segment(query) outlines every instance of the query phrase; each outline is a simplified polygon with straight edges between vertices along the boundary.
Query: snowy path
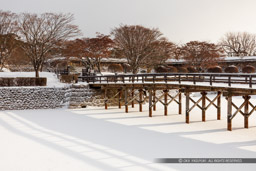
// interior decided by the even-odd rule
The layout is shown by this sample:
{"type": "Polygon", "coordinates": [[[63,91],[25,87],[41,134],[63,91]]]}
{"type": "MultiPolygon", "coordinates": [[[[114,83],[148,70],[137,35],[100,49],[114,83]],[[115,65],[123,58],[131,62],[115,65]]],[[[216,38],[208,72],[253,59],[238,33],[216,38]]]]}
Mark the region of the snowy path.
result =
{"type": "MultiPolygon", "coordinates": [[[[50,170],[56,171],[73,170],[77,171],[82,170],[160,170],[232,170],[240,170],[246,168],[246,170],[255,170],[256,164],[220,164],[216,165],[208,164],[158,164],[154,162],[156,158],[187,157],[234,157],[243,158],[256,157],[256,114],[254,113],[250,119],[250,129],[243,129],[243,118],[239,115],[233,120],[233,132],[226,131],[226,112],[224,114],[226,102],[222,99],[223,103],[222,110],[222,120],[217,122],[215,109],[211,107],[207,114],[207,122],[201,123],[201,114],[199,110],[195,110],[191,112],[191,124],[184,124],[185,117],[184,110],[182,115],[177,115],[177,106],[172,104],[169,108],[169,116],[163,116],[163,111],[159,105],[157,112],[153,112],[153,118],[148,118],[147,106],[143,106],[145,112],[139,113],[136,105],[134,109],[130,108],[128,114],[124,114],[124,109],[119,109],[112,107],[106,111],[102,108],[92,108],[72,110],[67,109],[49,110],[3,111],[0,112],[0,133],[1,137],[0,146],[0,170],[14,171],[15,170],[37,170],[41,171],[50,170]]],[[[241,99],[236,99],[237,103],[241,99]]]]}

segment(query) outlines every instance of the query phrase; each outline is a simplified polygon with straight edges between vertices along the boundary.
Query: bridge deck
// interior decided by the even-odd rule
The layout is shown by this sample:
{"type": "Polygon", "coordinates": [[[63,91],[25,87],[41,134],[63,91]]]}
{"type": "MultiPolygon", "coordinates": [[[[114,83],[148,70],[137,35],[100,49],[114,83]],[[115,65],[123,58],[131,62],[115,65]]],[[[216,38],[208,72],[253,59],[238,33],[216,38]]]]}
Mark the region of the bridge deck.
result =
{"type": "Polygon", "coordinates": [[[194,92],[209,91],[220,91],[224,93],[225,96],[227,93],[231,93],[233,95],[239,94],[248,95],[256,95],[256,88],[252,88],[234,87],[214,86],[204,85],[193,85],[185,84],[165,83],[114,83],[108,82],[110,83],[89,83],[90,87],[96,88],[100,88],[104,89],[106,88],[113,89],[111,88],[115,89],[123,87],[129,88],[142,89],[144,88],[149,89],[159,90],[172,89],[180,89],[184,91],[194,92]]]}

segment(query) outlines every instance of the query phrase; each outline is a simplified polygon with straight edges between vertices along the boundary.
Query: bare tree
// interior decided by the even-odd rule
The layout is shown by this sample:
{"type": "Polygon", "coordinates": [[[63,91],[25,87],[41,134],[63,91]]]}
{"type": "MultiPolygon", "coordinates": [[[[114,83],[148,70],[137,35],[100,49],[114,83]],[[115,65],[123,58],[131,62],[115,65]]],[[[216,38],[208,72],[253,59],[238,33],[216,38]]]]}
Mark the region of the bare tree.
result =
{"type": "Polygon", "coordinates": [[[58,13],[60,14],[50,13],[44,13],[40,15],[27,13],[24,13],[19,16],[18,24],[19,34],[22,39],[23,39],[25,43],[22,47],[25,51],[27,55],[30,59],[35,71],[35,76],[39,78],[39,71],[45,61],[49,56],[49,52],[57,46],[60,41],[64,41],[68,39],[79,35],[80,31],[77,26],[72,24],[74,19],[72,14],[66,14],[58,13]]]}
{"type": "Polygon", "coordinates": [[[192,41],[187,43],[182,47],[183,57],[185,60],[189,61],[190,65],[194,67],[199,71],[203,71],[208,67],[214,65],[218,60],[222,53],[222,49],[219,46],[212,43],[202,42],[196,41],[192,41]]]}
{"type": "Polygon", "coordinates": [[[138,71],[139,67],[143,67],[141,66],[146,65],[151,61],[153,62],[156,61],[162,61],[162,59],[170,57],[169,56],[169,50],[165,49],[170,46],[168,45],[167,47],[166,43],[167,43],[166,39],[162,37],[162,33],[157,29],[151,29],[143,27],[144,26],[134,25],[129,26],[127,25],[122,25],[118,28],[113,29],[112,34],[113,36],[114,34],[115,50],[117,56],[128,58],[127,59],[128,63],[132,68],[132,72],[135,73],[138,71]],[[165,44],[164,49],[161,47],[164,43],[165,44]],[[153,61],[152,60],[152,59],[158,59],[153,61]]]}
{"type": "Polygon", "coordinates": [[[0,71],[4,67],[6,60],[10,57],[17,46],[18,44],[17,36],[14,34],[15,30],[16,22],[16,14],[9,11],[4,11],[0,10],[0,71]]]}
{"type": "Polygon", "coordinates": [[[245,32],[228,32],[230,33],[226,33],[222,39],[220,40],[220,44],[226,53],[230,56],[246,56],[246,55],[250,56],[255,55],[256,49],[256,36],[253,34],[252,34],[245,32]]]}

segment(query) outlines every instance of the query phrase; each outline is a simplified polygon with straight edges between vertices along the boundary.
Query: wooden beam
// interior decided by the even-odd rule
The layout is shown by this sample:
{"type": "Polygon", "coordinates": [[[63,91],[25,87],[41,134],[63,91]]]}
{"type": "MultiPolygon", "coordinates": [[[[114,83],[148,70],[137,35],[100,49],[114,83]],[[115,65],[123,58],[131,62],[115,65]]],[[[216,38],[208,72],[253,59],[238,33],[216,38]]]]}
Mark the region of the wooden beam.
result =
{"type": "Polygon", "coordinates": [[[202,121],[205,122],[205,118],[206,108],[206,97],[207,93],[203,91],[201,94],[202,94],[202,121]]]}
{"type": "Polygon", "coordinates": [[[152,90],[151,89],[147,90],[149,91],[149,117],[152,117],[152,90]]]}
{"type": "Polygon", "coordinates": [[[122,96],[122,89],[119,89],[119,109],[121,109],[122,103],[121,104],[122,96]]]}
{"type": "Polygon", "coordinates": [[[221,120],[221,93],[222,92],[218,91],[218,95],[217,104],[217,120],[221,120]]]}
{"type": "Polygon", "coordinates": [[[249,120],[248,122],[249,114],[249,102],[250,96],[246,95],[247,96],[243,96],[243,97],[246,102],[244,108],[244,128],[249,128],[249,120]]]}
{"type": "Polygon", "coordinates": [[[189,124],[189,103],[190,99],[189,94],[191,93],[187,92],[186,93],[186,123],[189,124]]]}
{"type": "Polygon", "coordinates": [[[139,111],[142,112],[142,108],[143,98],[143,91],[141,88],[139,91],[139,111]]]}
{"type": "Polygon", "coordinates": [[[168,91],[170,90],[165,89],[167,90],[163,90],[164,92],[164,115],[167,116],[168,112],[168,91]]]}
{"type": "Polygon", "coordinates": [[[128,113],[128,91],[126,87],[125,90],[125,112],[128,113]]]}
{"type": "Polygon", "coordinates": [[[153,93],[153,101],[152,101],[154,105],[153,106],[153,110],[156,111],[156,102],[155,104],[156,98],[156,90],[154,88],[153,93]]]}
{"type": "Polygon", "coordinates": [[[182,114],[182,94],[180,89],[179,91],[179,105],[178,103],[179,107],[178,105],[179,110],[179,114],[182,114]]]}
{"type": "Polygon", "coordinates": [[[106,111],[108,108],[108,103],[107,105],[108,100],[107,93],[107,88],[105,88],[104,97],[105,101],[104,99],[105,107],[106,111]]]}
{"type": "Polygon", "coordinates": [[[227,109],[227,130],[232,131],[232,118],[231,120],[232,114],[232,96],[230,95],[228,96],[227,97],[227,103],[228,101],[227,106],[228,104],[227,109]]]}

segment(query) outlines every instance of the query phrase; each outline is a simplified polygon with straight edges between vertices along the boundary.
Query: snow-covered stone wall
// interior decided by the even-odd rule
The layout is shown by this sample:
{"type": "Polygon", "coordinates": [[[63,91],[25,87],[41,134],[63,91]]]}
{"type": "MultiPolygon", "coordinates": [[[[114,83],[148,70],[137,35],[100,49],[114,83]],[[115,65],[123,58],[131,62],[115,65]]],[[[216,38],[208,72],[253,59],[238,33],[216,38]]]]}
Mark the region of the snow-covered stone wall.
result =
{"type": "Polygon", "coordinates": [[[104,106],[104,93],[99,89],[90,89],[88,85],[74,85],[67,88],[49,88],[45,87],[29,88],[25,87],[17,88],[0,88],[0,110],[13,110],[36,109],[49,109],[60,108],[66,106],[70,108],[78,108],[90,106],[104,106]]]}
{"type": "Polygon", "coordinates": [[[66,93],[67,89],[65,88],[26,88],[22,87],[24,88],[0,88],[0,110],[13,110],[34,109],[43,109],[58,108],[64,105],[67,101],[66,93]]]}

